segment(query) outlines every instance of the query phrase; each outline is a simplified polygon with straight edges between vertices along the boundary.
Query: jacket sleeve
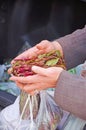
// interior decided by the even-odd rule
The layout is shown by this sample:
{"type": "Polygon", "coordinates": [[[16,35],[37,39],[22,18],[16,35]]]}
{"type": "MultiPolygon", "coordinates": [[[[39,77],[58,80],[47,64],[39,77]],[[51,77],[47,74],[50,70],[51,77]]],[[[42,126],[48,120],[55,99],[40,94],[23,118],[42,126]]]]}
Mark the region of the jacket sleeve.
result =
{"type": "MultiPolygon", "coordinates": [[[[86,88],[86,78],[72,74],[71,74],[67,71],[64,70],[59,77],[56,88],[55,89],[54,100],[55,98],[56,103],[60,105],[64,110],[68,111],[77,116],[81,118],[86,120],[86,88]]],[[[72,68],[82,63],[86,60],[86,27],[78,30],[74,32],[73,33],[58,39],[57,41],[60,43],[63,49],[64,57],[66,62],[67,68],[67,69],[72,68]]]]}
{"type": "Polygon", "coordinates": [[[71,74],[68,72],[64,70],[61,74],[60,76],[56,87],[55,90],[54,98],[57,104],[61,106],[64,110],[68,111],[77,116],[81,118],[86,120],[86,78],[81,76],[76,76],[78,75],[71,74]]]}
{"type": "Polygon", "coordinates": [[[76,31],[71,34],[70,34],[56,40],[61,44],[63,50],[65,61],[68,69],[72,68],[82,63],[84,63],[84,62],[86,58],[86,26],[82,29],[80,29],[76,31]]]}

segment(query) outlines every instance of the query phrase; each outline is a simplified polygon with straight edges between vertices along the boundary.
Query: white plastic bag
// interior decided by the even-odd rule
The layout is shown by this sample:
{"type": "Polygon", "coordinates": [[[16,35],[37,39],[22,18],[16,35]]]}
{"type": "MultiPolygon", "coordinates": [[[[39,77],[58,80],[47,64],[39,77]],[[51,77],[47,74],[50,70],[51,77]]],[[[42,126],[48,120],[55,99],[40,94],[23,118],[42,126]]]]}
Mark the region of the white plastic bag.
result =
{"type": "Polygon", "coordinates": [[[3,64],[4,65],[0,65],[0,81],[1,81],[4,74],[4,72],[6,69],[5,65],[3,64]]]}
{"type": "Polygon", "coordinates": [[[21,113],[20,112],[20,96],[18,97],[14,103],[14,104],[11,105],[2,110],[0,114],[0,130],[55,130],[62,117],[62,112],[60,108],[56,105],[52,97],[45,91],[41,91],[39,94],[40,98],[40,103],[37,96],[37,95],[32,96],[28,95],[24,106],[21,113]],[[25,113],[26,114],[28,115],[26,117],[25,113]],[[39,101],[39,105],[38,107],[38,103],[39,101]],[[29,107],[26,106],[29,105],[29,107]],[[26,109],[27,107],[27,111],[26,109]],[[23,117],[24,115],[24,119],[23,117]],[[25,112],[26,110],[26,113],[25,112]]]}
{"type": "Polygon", "coordinates": [[[36,120],[38,126],[38,130],[54,130],[58,127],[57,126],[59,123],[63,115],[63,112],[59,106],[57,106],[57,105],[54,101],[53,97],[50,95],[45,91],[41,91],[40,94],[40,100],[41,98],[40,106],[36,120]]]}
{"type": "Polygon", "coordinates": [[[13,105],[8,106],[8,107],[1,111],[0,116],[0,130],[38,130],[34,121],[33,120],[32,108],[33,110],[32,105],[30,98],[30,95],[28,95],[28,97],[25,103],[25,105],[21,114],[20,116],[19,103],[20,97],[18,97],[13,105]],[[28,102],[29,102],[30,110],[30,120],[22,120],[22,117],[23,115],[28,102]]]}

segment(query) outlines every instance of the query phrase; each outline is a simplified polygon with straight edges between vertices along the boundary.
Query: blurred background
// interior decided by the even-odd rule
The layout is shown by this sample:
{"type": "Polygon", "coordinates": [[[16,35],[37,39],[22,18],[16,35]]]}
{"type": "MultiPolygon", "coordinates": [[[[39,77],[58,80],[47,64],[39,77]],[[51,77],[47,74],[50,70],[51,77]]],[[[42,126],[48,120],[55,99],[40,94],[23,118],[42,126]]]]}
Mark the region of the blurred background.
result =
{"type": "Polygon", "coordinates": [[[6,60],[14,58],[19,52],[24,45],[26,43],[27,43],[31,46],[33,46],[39,42],[44,39],[46,39],[51,41],[57,38],[61,37],[74,31],[79,28],[83,28],[86,23],[86,1],[84,0],[0,0],[0,64],[3,64],[6,60]]]}

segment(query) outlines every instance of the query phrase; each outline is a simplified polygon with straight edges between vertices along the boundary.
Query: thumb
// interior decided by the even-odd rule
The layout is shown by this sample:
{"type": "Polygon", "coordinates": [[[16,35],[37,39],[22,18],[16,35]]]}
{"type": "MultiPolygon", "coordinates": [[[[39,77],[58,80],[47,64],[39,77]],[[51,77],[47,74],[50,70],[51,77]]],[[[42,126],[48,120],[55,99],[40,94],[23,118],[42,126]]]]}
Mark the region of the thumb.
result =
{"type": "Polygon", "coordinates": [[[32,71],[36,73],[37,74],[44,75],[45,77],[46,73],[46,69],[38,66],[32,66],[32,71]]]}
{"type": "Polygon", "coordinates": [[[40,50],[44,50],[46,47],[45,43],[44,45],[38,44],[35,46],[40,50]]]}

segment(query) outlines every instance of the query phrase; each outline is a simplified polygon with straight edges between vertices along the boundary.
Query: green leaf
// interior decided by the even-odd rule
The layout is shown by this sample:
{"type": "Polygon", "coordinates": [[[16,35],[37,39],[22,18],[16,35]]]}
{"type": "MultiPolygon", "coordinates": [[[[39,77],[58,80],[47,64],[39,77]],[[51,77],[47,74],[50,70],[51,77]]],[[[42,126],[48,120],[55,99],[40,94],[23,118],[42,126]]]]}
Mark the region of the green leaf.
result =
{"type": "Polygon", "coordinates": [[[47,62],[44,64],[48,66],[52,66],[56,65],[59,59],[60,58],[55,58],[57,59],[52,59],[47,61],[47,62]]]}
{"type": "Polygon", "coordinates": [[[49,52],[45,55],[48,57],[56,52],[53,50],[49,52]]]}
{"type": "Polygon", "coordinates": [[[61,54],[59,50],[58,50],[56,50],[57,57],[58,55],[60,58],[61,54]]]}
{"type": "Polygon", "coordinates": [[[45,54],[41,54],[37,57],[40,59],[41,59],[47,55],[45,54]]]}
{"type": "Polygon", "coordinates": [[[69,73],[76,74],[76,70],[77,69],[73,68],[67,71],[71,72],[69,73]]]}

